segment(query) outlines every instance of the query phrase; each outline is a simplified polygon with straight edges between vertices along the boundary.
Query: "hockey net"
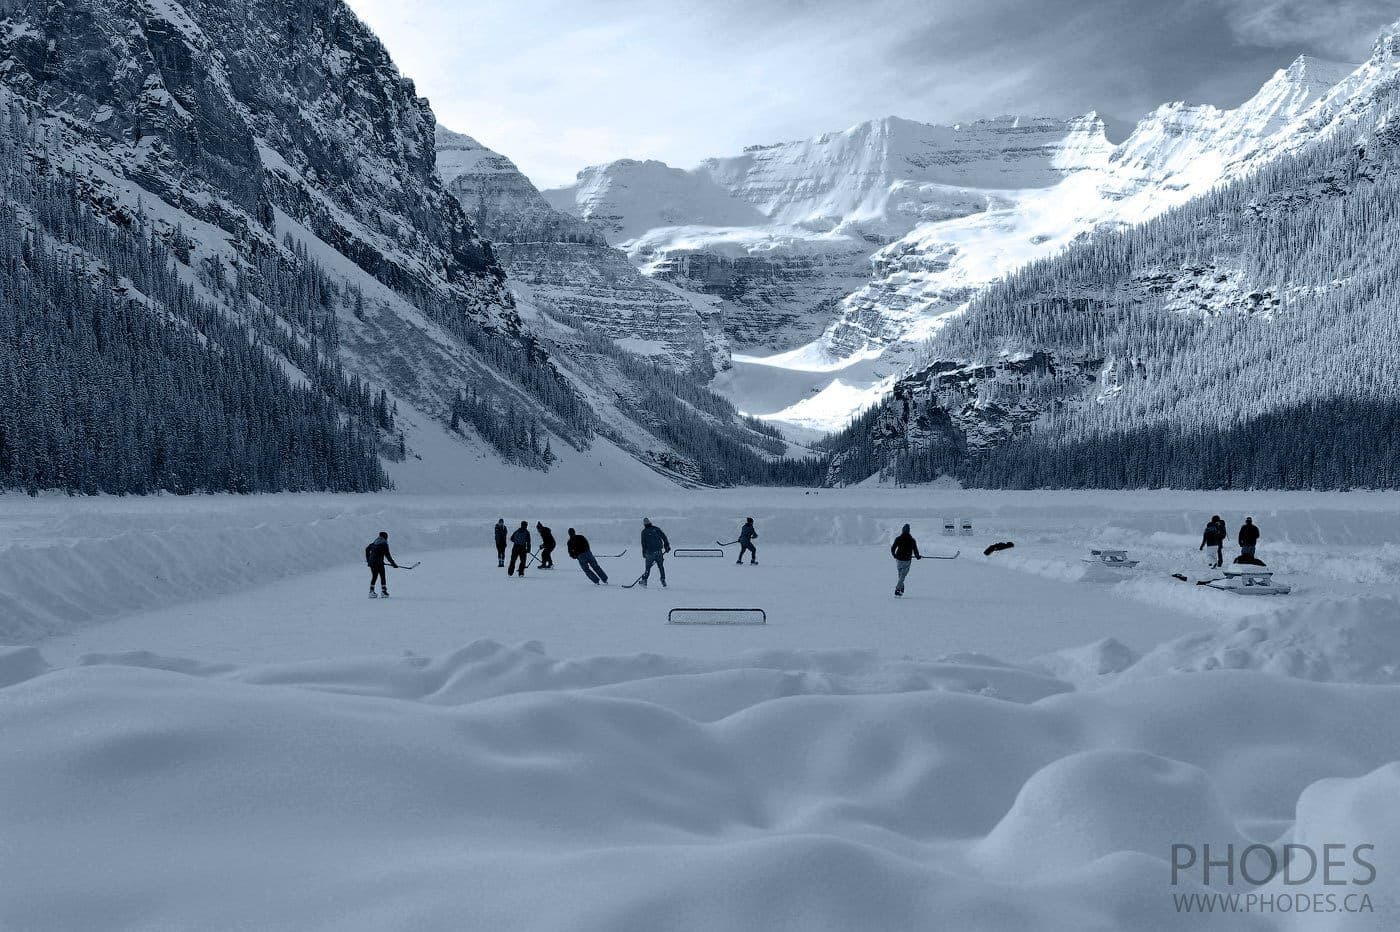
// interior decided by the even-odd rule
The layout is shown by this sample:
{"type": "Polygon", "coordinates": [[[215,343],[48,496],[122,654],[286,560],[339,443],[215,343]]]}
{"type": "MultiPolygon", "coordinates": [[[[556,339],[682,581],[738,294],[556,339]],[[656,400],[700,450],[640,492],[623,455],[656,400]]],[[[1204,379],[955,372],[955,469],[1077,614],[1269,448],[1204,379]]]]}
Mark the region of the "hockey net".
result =
{"type": "Polygon", "coordinates": [[[759,625],[766,624],[766,612],[759,608],[673,608],[668,613],[667,624],[706,625],[759,625]]]}

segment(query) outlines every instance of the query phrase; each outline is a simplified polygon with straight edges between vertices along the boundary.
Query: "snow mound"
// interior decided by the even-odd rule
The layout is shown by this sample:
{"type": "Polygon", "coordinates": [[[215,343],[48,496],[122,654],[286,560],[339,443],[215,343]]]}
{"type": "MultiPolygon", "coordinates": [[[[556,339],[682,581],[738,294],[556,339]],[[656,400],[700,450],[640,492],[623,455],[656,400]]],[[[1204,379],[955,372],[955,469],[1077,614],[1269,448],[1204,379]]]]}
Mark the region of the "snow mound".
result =
{"type": "Polygon", "coordinates": [[[1174,672],[1247,669],[1312,680],[1396,684],[1400,683],[1400,600],[1390,595],[1327,599],[1290,606],[1269,614],[1256,615],[1224,624],[1216,632],[1179,638],[1152,650],[1127,672],[1138,677],[1174,672]]]}
{"type": "Polygon", "coordinates": [[[1181,838],[1203,838],[1248,844],[1238,833],[1205,772],[1200,768],[1136,750],[1095,750],[1060,758],[1033,775],[1020,791],[1010,811],[977,848],[975,858],[987,869],[1033,876],[1091,862],[1114,853],[1133,851],[1156,857],[1181,838]]]}
{"type": "MultiPolygon", "coordinates": [[[[477,642],[451,654],[235,668],[132,652],[27,677],[0,690],[0,772],[3,776],[0,925],[31,930],[86,928],[509,929],[910,929],[936,920],[957,929],[1202,928],[1171,911],[1170,843],[1240,844],[1265,825],[1268,842],[1291,838],[1400,848],[1400,824],[1392,815],[1400,745],[1400,689],[1309,682],[1254,673],[1162,677],[1086,692],[1029,690],[1009,701],[973,689],[910,687],[957,671],[995,680],[1018,672],[975,654],[924,666],[853,651],[771,652],[702,663],[657,655],[551,660],[540,645],[477,642]]],[[[1372,893],[1394,898],[1397,874],[1383,872],[1372,893]]],[[[1235,921],[1220,928],[1281,928],[1235,921]]]]}

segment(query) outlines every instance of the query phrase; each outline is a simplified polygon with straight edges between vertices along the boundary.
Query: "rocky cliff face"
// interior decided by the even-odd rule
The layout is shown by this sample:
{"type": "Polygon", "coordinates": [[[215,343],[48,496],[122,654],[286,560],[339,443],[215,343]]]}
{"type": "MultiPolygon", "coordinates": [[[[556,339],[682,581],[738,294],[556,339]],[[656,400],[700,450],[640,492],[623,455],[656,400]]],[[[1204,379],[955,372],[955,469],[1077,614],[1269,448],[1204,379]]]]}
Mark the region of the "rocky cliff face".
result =
{"type": "Polygon", "coordinates": [[[621,347],[703,380],[728,361],[728,351],[715,314],[706,304],[641,273],[625,254],[609,245],[602,225],[594,219],[582,219],[553,208],[511,161],[463,135],[438,128],[438,169],[447,187],[492,246],[510,276],[512,286],[532,306],[567,326],[581,326],[615,340],[621,347]]]}
{"type": "Polygon", "coordinates": [[[77,157],[90,159],[186,215],[219,228],[236,241],[273,239],[279,210],[394,290],[433,289],[458,302],[458,311],[513,331],[518,323],[504,298],[501,269],[434,178],[433,115],[410,81],[401,77],[378,41],[343,4],[326,0],[125,3],[78,0],[40,5],[6,0],[0,7],[7,24],[1,49],[5,86],[59,116],[77,157]]]}

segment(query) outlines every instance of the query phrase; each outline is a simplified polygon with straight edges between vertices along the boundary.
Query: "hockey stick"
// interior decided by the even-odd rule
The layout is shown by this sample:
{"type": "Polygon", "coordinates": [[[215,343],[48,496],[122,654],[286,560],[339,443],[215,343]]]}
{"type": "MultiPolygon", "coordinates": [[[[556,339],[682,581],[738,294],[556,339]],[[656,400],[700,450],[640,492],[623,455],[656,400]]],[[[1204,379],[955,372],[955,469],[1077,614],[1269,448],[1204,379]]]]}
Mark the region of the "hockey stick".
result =
{"type": "Polygon", "coordinates": [[[623,551],[617,554],[594,554],[595,557],[606,558],[619,558],[623,556],[627,553],[626,547],[623,551]]]}
{"type": "Polygon", "coordinates": [[[634,587],[643,580],[645,573],[643,576],[639,576],[633,583],[629,584],[624,584],[621,588],[625,589],[629,589],[634,587]]]}
{"type": "Polygon", "coordinates": [[[420,560],[410,565],[400,565],[394,568],[405,570],[411,570],[422,564],[420,560]]]}
{"type": "Polygon", "coordinates": [[[928,555],[924,558],[943,560],[949,560],[956,559],[960,554],[960,550],[956,550],[953,555],[928,555]]]}
{"type": "Polygon", "coordinates": [[[716,541],[716,544],[723,547],[735,544],[741,542],[737,540],[733,541],[727,543],[716,541]]]}

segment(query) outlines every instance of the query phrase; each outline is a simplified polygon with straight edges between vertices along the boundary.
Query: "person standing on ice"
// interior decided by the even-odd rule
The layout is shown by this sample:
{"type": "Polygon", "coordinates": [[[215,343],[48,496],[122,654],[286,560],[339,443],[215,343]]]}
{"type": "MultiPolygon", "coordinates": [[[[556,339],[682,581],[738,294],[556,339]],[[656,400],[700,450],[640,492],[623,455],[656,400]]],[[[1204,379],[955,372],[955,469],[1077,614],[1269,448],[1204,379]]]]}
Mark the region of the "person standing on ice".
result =
{"type": "Polygon", "coordinates": [[[664,564],[664,555],[670,552],[671,546],[664,532],[652,523],[649,518],[644,518],[641,536],[641,543],[645,564],[644,572],[639,581],[643,588],[647,586],[650,573],[654,564],[658,570],[662,588],[667,586],[664,564]]]}
{"type": "Polygon", "coordinates": [[[519,527],[511,536],[510,540],[512,547],[508,569],[508,577],[516,572],[517,560],[519,567],[519,576],[523,578],[531,547],[531,538],[527,521],[522,521],[519,527]]]}
{"type": "Polygon", "coordinates": [[[556,546],[556,541],[552,533],[552,529],[537,521],[536,528],[541,540],[539,555],[539,568],[553,568],[552,553],[556,546]]]}
{"type": "Polygon", "coordinates": [[[1258,559],[1255,554],[1260,534],[1259,528],[1253,522],[1251,516],[1246,518],[1238,533],[1238,541],[1241,552],[1241,558],[1248,558],[1240,562],[1251,562],[1258,559]]]}
{"type": "Polygon", "coordinates": [[[569,528],[566,549],[570,558],[576,559],[584,573],[594,585],[608,583],[608,577],[591,552],[590,544],[585,536],[575,533],[575,528],[569,528]]]}
{"type": "Polygon", "coordinates": [[[754,518],[748,517],[745,523],[739,532],[738,541],[740,545],[740,550],[736,565],[742,564],[745,552],[751,553],[750,564],[756,564],[756,549],[752,542],[758,536],[754,524],[754,518]]]}
{"type": "Polygon", "coordinates": [[[901,532],[891,545],[890,551],[897,564],[898,574],[898,579],[894,594],[898,598],[904,594],[906,578],[909,572],[914,559],[922,560],[916,539],[912,536],[909,524],[904,524],[901,532]]]}
{"type": "Polygon", "coordinates": [[[1223,567],[1223,544],[1228,534],[1226,526],[1222,518],[1215,514],[1205,527],[1201,544],[1198,550],[1203,550],[1208,547],[1215,547],[1216,553],[1214,568],[1223,567]]]}
{"type": "Polygon", "coordinates": [[[374,588],[375,580],[380,582],[382,597],[388,597],[385,567],[386,562],[397,569],[398,565],[394,560],[390,552],[387,531],[381,531],[376,539],[365,548],[365,557],[372,574],[369,592],[369,598],[381,598],[376,594],[374,588]]]}
{"type": "Polygon", "coordinates": [[[498,555],[498,567],[504,567],[508,532],[504,519],[500,517],[494,528],[494,540],[498,555]]]}

